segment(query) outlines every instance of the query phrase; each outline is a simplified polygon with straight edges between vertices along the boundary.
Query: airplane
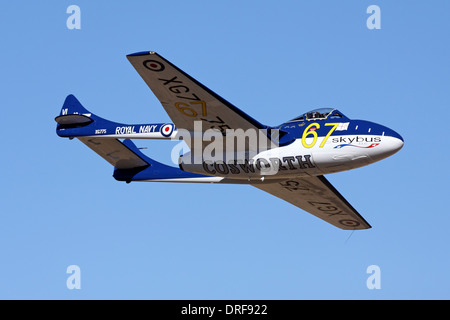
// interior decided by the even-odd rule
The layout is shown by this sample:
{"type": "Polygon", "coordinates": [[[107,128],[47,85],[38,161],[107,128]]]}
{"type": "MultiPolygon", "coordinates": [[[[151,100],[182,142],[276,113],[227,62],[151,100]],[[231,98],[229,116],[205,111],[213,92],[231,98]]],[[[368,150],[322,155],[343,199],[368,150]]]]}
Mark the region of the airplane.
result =
{"type": "Polygon", "coordinates": [[[397,132],[374,122],[350,119],[336,108],[315,109],[277,126],[270,126],[262,124],[193,78],[157,53],[152,51],[129,54],[127,58],[163,106],[173,123],[124,124],[106,120],[85,109],[74,95],[67,95],[59,115],[54,119],[57,123],[56,132],[58,136],[78,139],[114,166],[113,178],[129,183],[133,181],[248,184],[284,200],[341,229],[348,230],[368,229],[372,227],[345,198],[334,188],[324,175],[353,169],[368,165],[393,155],[403,147],[404,140],[397,132]],[[167,165],[153,160],[142,152],[130,139],[159,139],[186,141],[189,151],[179,156],[178,166],[167,165]]]}

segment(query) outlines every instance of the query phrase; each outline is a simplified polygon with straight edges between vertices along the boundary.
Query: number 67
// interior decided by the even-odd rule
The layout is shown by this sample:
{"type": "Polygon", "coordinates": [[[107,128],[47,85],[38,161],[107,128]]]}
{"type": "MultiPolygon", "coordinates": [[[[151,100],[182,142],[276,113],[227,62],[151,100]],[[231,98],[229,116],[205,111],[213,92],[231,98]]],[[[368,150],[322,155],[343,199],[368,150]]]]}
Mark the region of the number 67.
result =
{"type": "MultiPolygon", "coordinates": [[[[315,131],[320,128],[320,124],[316,123],[311,123],[304,131],[302,137],[302,144],[305,148],[309,148],[313,147],[316,143],[318,136],[317,132],[315,131]],[[310,135],[314,136],[313,137],[313,139],[312,143],[308,144],[305,139],[310,135]],[[313,130],[309,130],[313,127],[315,127],[315,129],[313,130]]],[[[324,138],[319,147],[321,148],[323,147],[330,136],[335,130],[339,124],[340,123],[325,123],[325,126],[333,126],[324,138]]]]}

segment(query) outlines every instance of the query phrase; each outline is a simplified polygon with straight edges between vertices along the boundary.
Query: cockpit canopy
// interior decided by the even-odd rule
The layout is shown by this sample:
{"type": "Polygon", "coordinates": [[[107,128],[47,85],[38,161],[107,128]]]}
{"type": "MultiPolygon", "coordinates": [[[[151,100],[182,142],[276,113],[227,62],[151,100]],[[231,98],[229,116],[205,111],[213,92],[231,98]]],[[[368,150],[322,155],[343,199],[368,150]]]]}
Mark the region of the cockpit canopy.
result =
{"type": "Polygon", "coordinates": [[[336,109],[332,108],[318,108],[320,109],[315,109],[305,113],[302,115],[296,118],[289,121],[289,122],[296,121],[302,121],[306,120],[308,121],[315,120],[336,119],[344,118],[345,116],[340,112],[336,109]]]}

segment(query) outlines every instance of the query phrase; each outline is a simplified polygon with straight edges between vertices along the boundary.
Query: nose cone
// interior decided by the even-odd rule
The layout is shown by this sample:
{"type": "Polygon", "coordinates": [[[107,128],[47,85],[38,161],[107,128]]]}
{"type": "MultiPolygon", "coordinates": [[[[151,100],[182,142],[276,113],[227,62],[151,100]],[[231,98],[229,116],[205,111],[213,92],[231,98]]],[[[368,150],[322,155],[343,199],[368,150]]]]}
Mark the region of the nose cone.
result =
{"type": "Polygon", "coordinates": [[[388,146],[389,150],[390,148],[389,154],[388,156],[392,155],[399,151],[403,146],[404,145],[404,141],[401,136],[399,138],[395,137],[391,137],[391,139],[389,139],[388,146]]]}
{"type": "Polygon", "coordinates": [[[401,135],[393,130],[383,126],[380,126],[379,130],[383,131],[381,137],[381,142],[377,148],[374,148],[374,153],[369,156],[375,161],[378,161],[382,159],[386,158],[396,153],[402,148],[404,144],[404,140],[401,135]]]}
{"type": "Polygon", "coordinates": [[[389,138],[387,141],[387,147],[391,149],[391,155],[397,152],[402,148],[404,144],[404,140],[400,134],[393,130],[386,127],[384,127],[385,136],[389,138]]]}

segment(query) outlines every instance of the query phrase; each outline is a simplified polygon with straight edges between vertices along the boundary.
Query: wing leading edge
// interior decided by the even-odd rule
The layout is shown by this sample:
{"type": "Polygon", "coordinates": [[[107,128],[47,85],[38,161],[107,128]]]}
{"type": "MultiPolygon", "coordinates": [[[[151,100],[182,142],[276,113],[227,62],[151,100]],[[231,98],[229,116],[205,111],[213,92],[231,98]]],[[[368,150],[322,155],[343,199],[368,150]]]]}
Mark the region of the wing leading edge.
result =
{"type": "Polygon", "coordinates": [[[372,227],[367,222],[350,204],[330,183],[325,177],[321,176],[313,177],[288,179],[274,183],[253,184],[255,187],[267,192],[292,204],[341,229],[350,230],[368,229],[372,227]]]}

